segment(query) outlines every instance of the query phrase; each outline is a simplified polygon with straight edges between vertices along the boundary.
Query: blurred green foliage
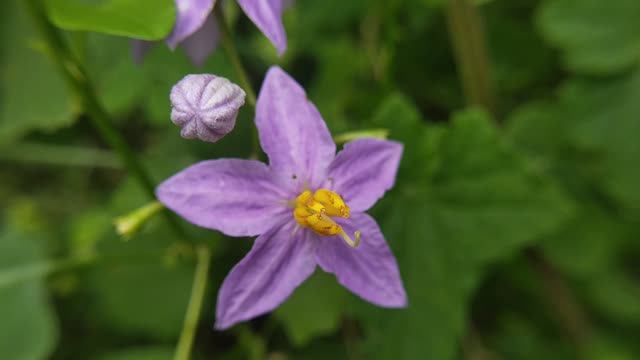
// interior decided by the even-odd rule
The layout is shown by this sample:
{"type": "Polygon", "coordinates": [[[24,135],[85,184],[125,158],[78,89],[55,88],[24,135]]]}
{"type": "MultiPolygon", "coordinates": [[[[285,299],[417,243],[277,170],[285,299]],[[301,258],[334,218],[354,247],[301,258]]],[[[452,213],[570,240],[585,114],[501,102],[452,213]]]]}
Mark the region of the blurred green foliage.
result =
{"type": "MultiPolygon", "coordinates": [[[[250,247],[251,239],[233,239],[181,222],[190,237],[211,248],[213,260],[193,352],[193,359],[637,359],[640,355],[640,72],[640,3],[634,0],[590,0],[474,1],[476,11],[483,19],[497,108],[466,107],[447,23],[446,0],[298,0],[284,13],[289,45],[283,59],[233,2],[225,3],[237,44],[256,90],[268,66],[279,63],[303,85],[334,133],[383,127],[406,146],[396,186],[372,210],[398,260],[409,298],[407,310],[378,309],[341,288],[330,274],[317,273],[273,313],[224,332],[213,331],[215,297],[225,275],[250,247]],[[567,290],[585,316],[575,320],[564,305],[567,290]],[[555,272],[540,271],[530,253],[541,253],[555,272]]],[[[115,155],[88,122],[78,100],[53,65],[50,49],[35,29],[20,0],[8,0],[0,14],[0,204],[0,358],[15,360],[47,359],[160,360],[172,358],[189,300],[196,260],[192,246],[174,234],[160,215],[153,219],[128,243],[116,235],[112,220],[149,202],[142,190],[113,159],[115,155]]],[[[139,66],[132,62],[129,39],[111,34],[157,39],[167,34],[173,23],[173,1],[46,1],[46,8],[91,79],[100,102],[111,115],[118,130],[158,181],[199,160],[221,157],[247,157],[251,151],[252,109],[242,108],[235,131],[215,145],[184,140],[169,119],[168,93],[172,85],[188,73],[215,73],[237,81],[237,76],[221,48],[200,68],[193,66],[179,48],[175,53],[159,42],[139,66]]]]}

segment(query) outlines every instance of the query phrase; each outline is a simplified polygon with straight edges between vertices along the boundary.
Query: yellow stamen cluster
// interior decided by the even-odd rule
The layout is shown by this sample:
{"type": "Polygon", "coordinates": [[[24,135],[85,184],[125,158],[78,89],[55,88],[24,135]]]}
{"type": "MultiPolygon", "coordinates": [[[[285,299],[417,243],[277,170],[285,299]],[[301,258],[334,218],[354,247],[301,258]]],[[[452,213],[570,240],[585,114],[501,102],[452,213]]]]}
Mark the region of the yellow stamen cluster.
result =
{"type": "Polygon", "coordinates": [[[325,189],[319,189],[312,194],[309,190],[305,190],[296,198],[293,211],[294,217],[301,226],[309,228],[317,234],[328,236],[337,235],[341,236],[350,246],[356,247],[360,239],[360,233],[356,232],[354,241],[343,231],[342,227],[335,222],[330,216],[336,216],[344,218],[349,218],[350,214],[350,210],[342,198],[335,192],[325,189]]]}

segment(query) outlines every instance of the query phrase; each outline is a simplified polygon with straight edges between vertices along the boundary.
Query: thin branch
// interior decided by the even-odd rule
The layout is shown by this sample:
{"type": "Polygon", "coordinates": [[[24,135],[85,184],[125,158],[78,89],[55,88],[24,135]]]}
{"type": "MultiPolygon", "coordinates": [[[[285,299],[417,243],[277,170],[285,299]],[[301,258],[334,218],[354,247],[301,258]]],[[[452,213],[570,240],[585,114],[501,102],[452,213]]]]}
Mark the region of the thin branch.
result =
{"type": "Polygon", "coordinates": [[[447,16],[449,31],[454,50],[455,59],[458,67],[460,79],[467,103],[471,105],[481,105],[495,115],[495,100],[489,55],[486,45],[484,29],[481,16],[475,6],[468,0],[448,0],[447,16]]]}
{"type": "MultiPolygon", "coordinates": [[[[255,111],[256,105],[256,95],[246,70],[240,58],[239,53],[232,37],[231,30],[227,20],[223,13],[223,7],[219,3],[214,10],[220,33],[222,45],[237,75],[242,86],[246,93],[247,102],[255,111]]],[[[252,132],[252,152],[250,158],[257,159],[260,153],[260,144],[257,129],[254,125],[252,132]]]]}
{"type": "MultiPolygon", "coordinates": [[[[155,199],[155,186],[150,175],[136,155],[113,125],[113,121],[98,100],[95,89],[91,83],[82,65],[67,45],[61,33],[48,19],[41,0],[28,0],[26,4],[29,11],[46,44],[49,48],[55,64],[74,94],[80,101],[82,106],[93,126],[107,144],[118,153],[124,165],[151,199],[155,199]]],[[[178,236],[184,238],[186,234],[175,218],[169,212],[164,212],[170,225],[178,236]]]]}

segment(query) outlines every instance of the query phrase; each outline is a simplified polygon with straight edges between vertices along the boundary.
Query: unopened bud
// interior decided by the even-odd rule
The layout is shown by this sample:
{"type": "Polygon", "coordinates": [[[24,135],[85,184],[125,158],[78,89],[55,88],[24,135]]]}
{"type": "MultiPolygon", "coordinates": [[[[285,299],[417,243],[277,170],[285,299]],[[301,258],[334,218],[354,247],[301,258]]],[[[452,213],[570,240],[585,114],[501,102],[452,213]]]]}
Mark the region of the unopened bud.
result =
{"type": "Polygon", "coordinates": [[[193,74],[185,77],[172,87],[170,98],[172,106],[171,118],[172,122],[181,127],[181,136],[190,139],[196,138],[210,142],[217,142],[234,128],[239,109],[245,102],[245,92],[238,86],[225,78],[209,74],[193,74]]]}

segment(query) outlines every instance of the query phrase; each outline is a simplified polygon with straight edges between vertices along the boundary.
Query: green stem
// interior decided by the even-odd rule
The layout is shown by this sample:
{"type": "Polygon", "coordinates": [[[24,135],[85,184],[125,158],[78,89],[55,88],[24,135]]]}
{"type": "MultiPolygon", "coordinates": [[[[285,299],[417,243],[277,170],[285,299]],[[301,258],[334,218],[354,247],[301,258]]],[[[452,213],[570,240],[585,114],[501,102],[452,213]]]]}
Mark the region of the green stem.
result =
{"type": "Polygon", "coordinates": [[[68,166],[102,167],[102,168],[115,169],[121,168],[121,164],[115,154],[110,151],[100,149],[85,147],[31,143],[23,142],[4,147],[0,149],[0,159],[10,161],[51,165],[68,166]]]}
{"type": "MultiPolygon", "coordinates": [[[[155,200],[155,187],[151,177],[135,154],[114,126],[110,117],[97,98],[95,90],[79,60],[74,55],[67,45],[61,33],[51,24],[46,15],[41,0],[28,0],[26,4],[40,33],[48,46],[57,67],[74,94],[79,100],[93,126],[99,133],[106,143],[118,153],[124,165],[139,183],[150,198],[155,200]]],[[[165,211],[168,221],[178,236],[184,237],[184,232],[174,217],[165,211]]]]}
{"type": "Polygon", "coordinates": [[[230,27],[224,15],[222,6],[218,5],[214,10],[221,37],[222,45],[244,89],[247,95],[247,100],[250,105],[255,108],[256,104],[256,96],[246,71],[243,65],[231,34],[230,27]]]}
{"type": "Polygon", "coordinates": [[[209,267],[211,255],[209,249],[205,246],[200,246],[197,250],[197,265],[194,277],[192,289],[186,313],[183,327],[176,349],[174,360],[189,360],[191,353],[202,306],[208,279],[209,267]]]}
{"type": "MultiPolygon", "coordinates": [[[[222,45],[237,75],[242,86],[246,93],[246,98],[248,103],[255,111],[256,105],[256,95],[254,91],[245,67],[243,65],[233,39],[230,28],[226,18],[223,13],[223,7],[218,4],[214,10],[220,32],[222,45]]],[[[258,158],[258,154],[260,153],[260,144],[257,129],[254,125],[252,132],[252,151],[251,158],[258,158]]]]}
{"type": "Polygon", "coordinates": [[[90,121],[103,138],[113,149],[117,151],[126,167],[136,178],[150,197],[154,197],[154,185],[149,175],[138,160],[133,152],[113,126],[110,118],[99,102],[85,70],[66,44],[60,32],[49,21],[45,13],[40,0],[28,0],[28,4],[35,23],[49,48],[56,64],[66,81],[80,101],[83,109],[87,114],[90,121]]]}
{"type": "Polygon", "coordinates": [[[454,50],[455,59],[458,67],[460,78],[467,103],[471,105],[479,105],[484,107],[492,113],[495,113],[494,89],[491,76],[489,55],[486,46],[482,17],[470,0],[448,0],[447,16],[449,31],[454,50]]]}

